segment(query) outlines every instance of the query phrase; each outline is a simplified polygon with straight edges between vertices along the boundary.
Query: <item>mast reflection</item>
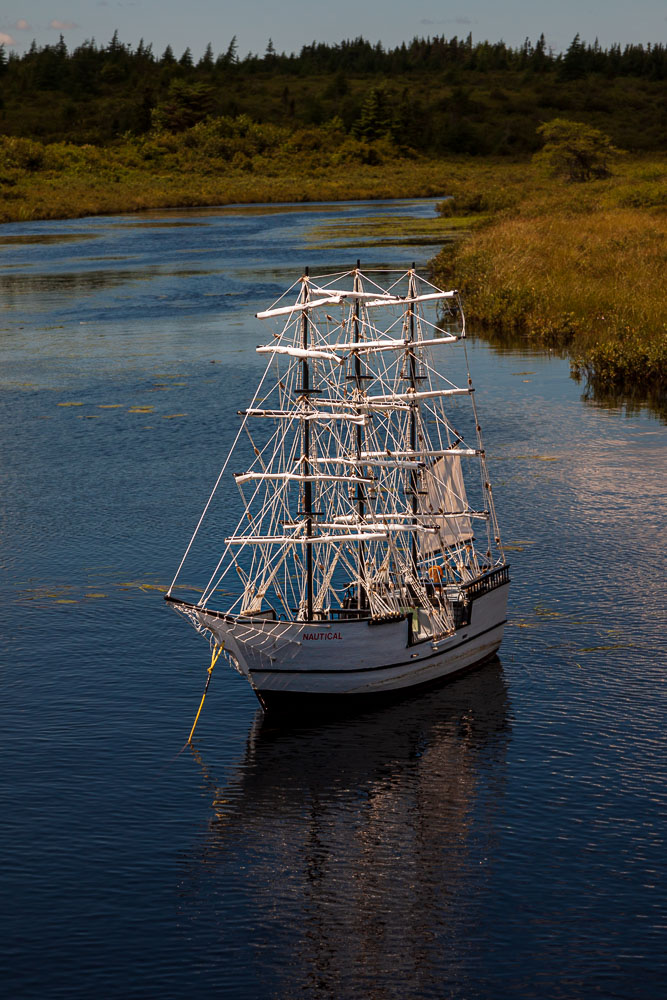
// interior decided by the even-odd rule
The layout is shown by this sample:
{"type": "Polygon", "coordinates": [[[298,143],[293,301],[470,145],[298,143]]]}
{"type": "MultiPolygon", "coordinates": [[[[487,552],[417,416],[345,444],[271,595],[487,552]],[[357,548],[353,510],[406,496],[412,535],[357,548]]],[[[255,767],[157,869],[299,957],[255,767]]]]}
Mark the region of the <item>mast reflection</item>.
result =
{"type": "Polygon", "coordinates": [[[220,788],[198,757],[213,798],[213,811],[206,837],[189,864],[189,891],[201,902],[211,891],[245,903],[247,909],[219,920],[222,939],[230,933],[224,922],[234,919],[264,942],[265,974],[288,978],[313,991],[385,996],[382,984],[389,970],[424,989],[437,983],[444,962],[460,962],[459,945],[492,859],[495,814],[503,794],[506,751],[511,734],[507,686],[498,659],[457,681],[373,713],[311,726],[277,727],[259,712],[249,735],[245,756],[236,773],[220,788]],[[281,947],[289,947],[289,962],[280,961],[281,947]]]}

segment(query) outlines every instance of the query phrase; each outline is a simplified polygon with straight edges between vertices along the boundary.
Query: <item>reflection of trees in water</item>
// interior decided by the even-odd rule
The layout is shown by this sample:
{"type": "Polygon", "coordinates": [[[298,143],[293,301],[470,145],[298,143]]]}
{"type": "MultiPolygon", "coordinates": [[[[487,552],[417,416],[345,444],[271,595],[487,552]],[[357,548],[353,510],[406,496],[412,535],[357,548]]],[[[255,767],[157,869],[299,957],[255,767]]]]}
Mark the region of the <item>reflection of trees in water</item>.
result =
{"type": "Polygon", "coordinates": [[[501,665],[498,661],[443,687],[373,713],[308,728],[276,728],[259,716],[250,734],[246,754],[235,777],[219,788],[199,760],[214,797],[214,813],[205,843],[190,864],[185,891],[198,908],[222,892],[238,902],[218,918],[223,939],[228,935],[226,923],[233,920],[261,951],[262,975],[268,980],[289,980],[299,992],[321,990],[330,995],[406,996],[406,983],[414,994],[436,992],[445,965],[455,978],[461,943],[488,856],[493,848],[494,810],[503,790],[505,753],[509,737],[508,698],[501,665]],[[241,896],[247,901],[245,913],[237,907],[241,896]]]}
{"type": "MultiPolygon", "coordinates": [[[[604,409],[615,411],[619,409],[623,410],[627,416],[639,414],[645,408],[665,422],[667,422],[667,396],[663,385],[661,389],[651,390],[643,386],[637,387],[634,392],[622,391],[615,390],[607,386],[586,383],[581,399],[585,402],[604,409]]],[[[581,377],[576,379],[581,383],[581,377]]]]}
{"type": "MultiPolygon", "coordinates": [[[[578,373],[571,369],[571,376],[582,388],[581,400],[587,404],[605,409],[616,410],[621,409],[629,416],[638,413],[645,408],[663,420],[667,420],[667,400],[663,386],[656,389],[647,384],[639,384],[635,386],[624,385],[615,386],[587,376],[585,370],[578,373]]],[[[530,356],[539,357],[547,356],[566,359],[577,353],[575,346],[557,341],[550,343],[537,343],[522,333],[507,329],[486,328],[482,331],[469,335],[473,340],[477,339],[483,342],[499,355],[520,355],[524,360],[530,356]]]]}

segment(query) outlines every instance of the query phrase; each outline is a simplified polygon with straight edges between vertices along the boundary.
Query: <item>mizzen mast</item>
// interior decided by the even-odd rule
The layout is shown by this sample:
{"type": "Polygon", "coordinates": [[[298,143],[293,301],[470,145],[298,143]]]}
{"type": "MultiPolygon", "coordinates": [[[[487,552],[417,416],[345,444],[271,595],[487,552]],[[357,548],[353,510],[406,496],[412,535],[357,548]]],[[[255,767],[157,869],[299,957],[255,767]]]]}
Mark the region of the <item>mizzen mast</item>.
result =
{"type": "MultiPolygon", "coordinates": [[[[358,573],[357,606],[360,610],[368,604],[365,583],[365,553],[363,540],[358,544],[358,573]]],[[[354,376],[356,393],[358,400],[363,392],[361,361],[360,353],[357,349],[354,353],[354,376]]],[[[357,475],[361,478],[363,474],[363,469],[361,465],[363,445],[363,427],[359,423],[356,427],[356,449],[357,475]]],[[[358,480],[356,493],[357,511],[359,523],[363,523],[365,511],[365,503],[364,484],[358,480]]],[[[354,301],[353,343],[358,344],[360,340],[360,298],[356,297],[354,301]]],[[[354,278],[354,291],[358,293],[362,291],[360,272],[360,261],[357,259],[357,266],[354,278]]]]}

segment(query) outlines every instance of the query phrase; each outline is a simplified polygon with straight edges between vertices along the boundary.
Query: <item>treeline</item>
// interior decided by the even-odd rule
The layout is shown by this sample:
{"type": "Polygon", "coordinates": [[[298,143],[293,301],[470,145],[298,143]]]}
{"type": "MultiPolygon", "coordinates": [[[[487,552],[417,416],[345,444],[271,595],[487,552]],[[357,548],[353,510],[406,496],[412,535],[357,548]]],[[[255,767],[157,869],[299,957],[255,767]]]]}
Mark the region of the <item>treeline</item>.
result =
{"type": "Polygon", "coordinates": [[[361,37],[332,44],[314,42],[303,46],[298,54],[278,54],[270,38],[264,55],[248,53],[243,59],[239,57],[236,36],[217,57],[211,43],[196,64],[188,47],[177,60],[171,45],[159,57],[141,40],[135,49],[119,41],[117,31],[107,46],[97,46],[94,41],[87,41],[69,53],[62,35],[57,45],[38,47],[35,42],[24,55],[0,51],[0,67],[10,70],[16,79],[41,89],[95,84],[98,73],[105,73],[108,81],[110,77],[141,78],[149,66],[165,68],[171,73],[177,67],[202,74],[228,73],[230,69],[244,75],[259,73],[298,75],[327,74],[340,72],[366,75],[435,72],[454,70],[466,72],[504,70],[543,72],[555,71],[562,80],[579,79],[592,73],[610,76],[630,76],[656,80],[667,79],[667,47],[660,43],[614,45],[604,50],[598,43],[586,44],[577,34],[565,53],[555,53],[547,45],[543,34],[534,44],[527,38],[521,47],[514,48],[503,42],[473,42],[471,34],[464,39],[436,36],[424,39],[415,37],[410,43],[387,49],[379,42],[374,45],[361,37]]]}
{"type": "Polygon", "coordinates": [[[667,48],[660,44],[601,47],[584,43],[577,35],[565,53],[553,54],[542,37],[519,47],[452,37],[416,38],[391,50],[359,38],[332,45],[312,42],[293,55],[279,54],[270,40],[263,55],[240,56],[235,38],[218,54],[211,43],[197,62],[188,48],[178,58],[170,46],[159,56],[142,41],[135,47],[120,42],[117,32],[106,46],[88,41],[69,52],[62,36],[57,44],[30,48],[23,56],[0,49],[0,134],[59,142],[105,144],[128,135],[139,136],[160,130],[180,133],[209,118],[247,116],[253,120],[294,130],[333,123],[348,134],[370,141],[386,136],[402,146],[427,154],[521,155],[537,148],[536,126],[558,115],[581,120],[604,130],[622,148],[651,151],[664,144],[667,67],[667,48]]]}
{"type": "Polygon", "coordinates": [[[613,46],[606,50],[601,48],[598,42],[588,46],[577,34],[565,54],[556,54],[547,46],[543,33],[534,45],[528,38],[520,48],[513,48],[502,41],[493,44],[487,41],[474,43],[470,34],[464,39],[435,36],[427,39],[416,38],[393,49],[385,49],[380,42],[374,45],[361,38],[332,45],[314,42],[303,47],[298,55],[277,55],[270,41],[263,57],[248,55],[242,65],[255,72],[270,68],[272,72],[295,73],[333,73],[339,71],[366,74],[380,73],[393,74],[457,71],[466,72],[484,72],[502,70],[524,71],[541,73],[555,70],[562,80],[578,79],[590,73],[598,73],[609,76],[636,76],[654,80],[667,78],[667,47],[660,44],[613,46]]]}

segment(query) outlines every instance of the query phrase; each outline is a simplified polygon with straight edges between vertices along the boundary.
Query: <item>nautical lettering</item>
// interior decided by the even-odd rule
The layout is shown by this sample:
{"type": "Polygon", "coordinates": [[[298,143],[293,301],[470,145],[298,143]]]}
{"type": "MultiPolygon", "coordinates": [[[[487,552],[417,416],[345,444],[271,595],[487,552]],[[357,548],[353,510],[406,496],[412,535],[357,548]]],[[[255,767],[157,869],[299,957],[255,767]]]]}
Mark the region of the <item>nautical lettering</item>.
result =
{"type": "Polygon", "coordinates": [[[302,640],[339,640],[343,638],[340,632],[317,633],[308,633],[304,632],[302,636],[302,640]]]}

